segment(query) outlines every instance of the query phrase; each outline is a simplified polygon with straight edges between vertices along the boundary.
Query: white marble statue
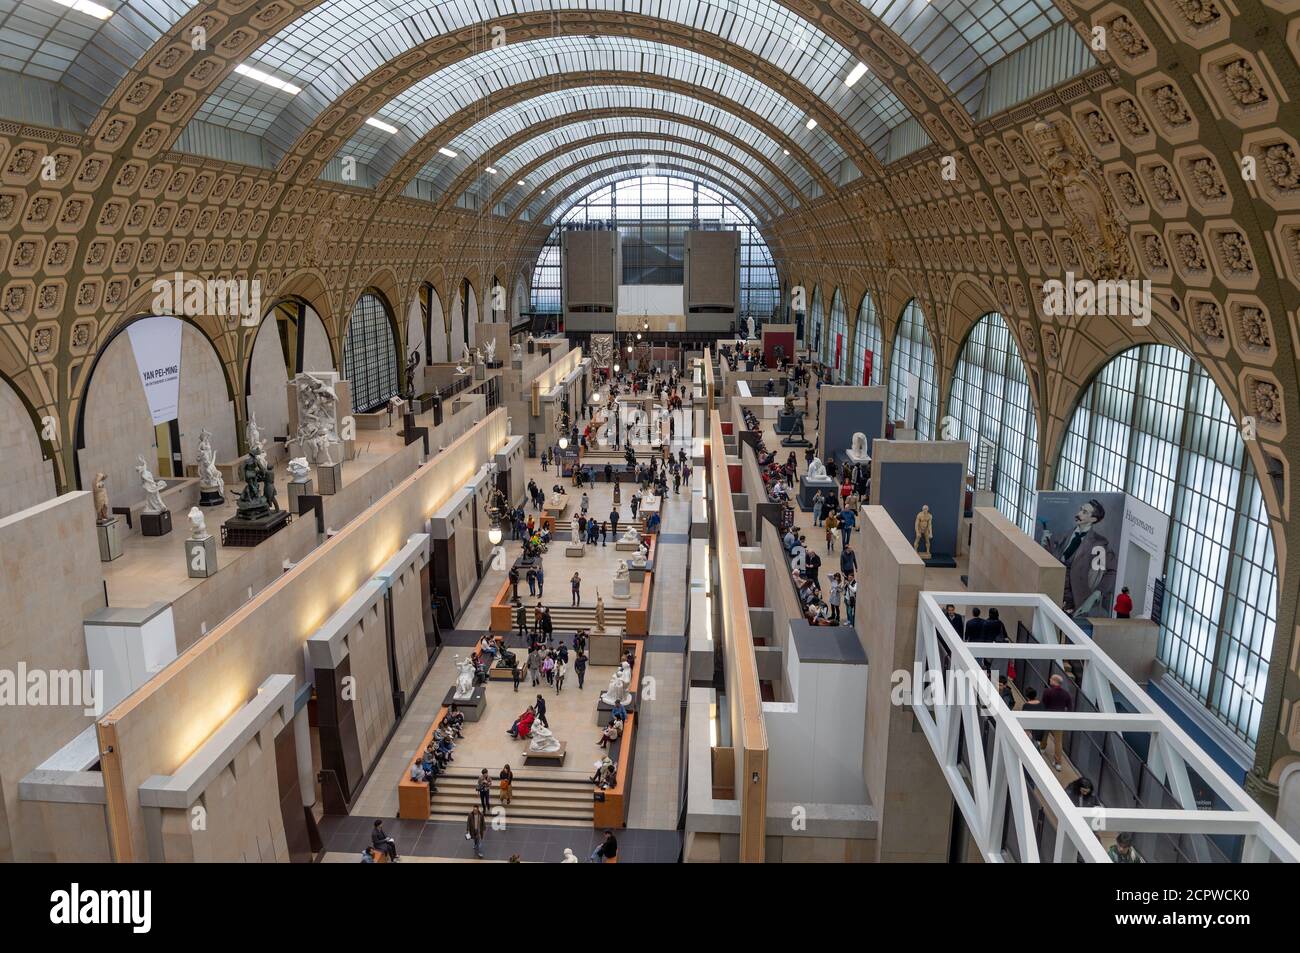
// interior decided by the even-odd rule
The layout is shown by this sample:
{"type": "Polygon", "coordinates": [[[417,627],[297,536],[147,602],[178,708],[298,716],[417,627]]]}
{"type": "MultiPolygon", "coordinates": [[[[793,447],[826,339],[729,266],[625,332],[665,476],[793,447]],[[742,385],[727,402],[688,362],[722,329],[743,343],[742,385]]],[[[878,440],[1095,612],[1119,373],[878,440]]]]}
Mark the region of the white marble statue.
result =
{"type": "Polygon", "coordinates": [[[304,455],[289,459],[287,469],[291,482],[298,483],[306,483],[310,474],[310,467],[307,459],[304,455]]]}
{"type": "Polygon", "coordinates": [[[755,328],[755,322],[752,316],[747,319],[748,339],[756,339],[755,328]]]}
{"type": "Polygon", "coordinates": [[[456,369],[456,374],[465,374],[466,370],[462,363],[458,363],[456,369]]]}
{"type": "Polygon", "coordinates": [[[205,517],[201,509],[197,506],[191,508],[188,514],[189,525],[190,529],[190,538],[196,540],[206,539],[210,535],[207,531],[205,517]]]}
{"type": "Polygon", "coordinates": [[[469,346],[466,342],[463,346],[463,352],[460,364],[472,364],[474,361],[473,355],[469,346]]]}
{"type": "Polygon", "coordinates": [[[523,359],[523,349],[521,344],[516,343],[511,345],[511,351],[512,361],[518,361],[523,359]]]}
{"type": "Polygon", "coordinates": [[[629,686],[630,676],[626,681],[622,677],[622,667],[611,676],[608,688],[601,696],[601,701],[614,706],[620,703],[626,704],[630,697],[630,690],[629,686]]]}
{"type": "Polygon", "coordinates": [[[602,598],[598,590],[597,595],[595,611],[595,626],[597,632],[605,632],[605,607],[602,598]]]}
{"type": "Polygon", "coordinates": [[[619,541],[626,543],[640,543],[640,535],[638,530],[635,525],[629,524],[626,530],[619,541]]]}
{"type": "Polygon", "coordinates": [[[109,500],[106,485],[106,473],[97,472],[93,484],[93,497],[97,522],[101,524],[109,522],[111,518],[109,500]]]}
{"type": "Polygon", "coordinates": [[[539,721],[535,721],[531,729],[531,738],[528,751],[533,752],[545,753],[557,751],[561,748],[561,744],[552,731],[539,721]]]}
{"type": "Polygon", "coordinates": [[[484,352],[486,363],[491,364],[495,362],[495,359],[497,343],[495,339],[491,339],[486,342],[484,352]]]}
{"type": "Polygon", "coordinates": [[[256,455],[262,453],[264,449],[264,445],[260,430],[256,422],[255,415],[250,412],[248,421],[246,427],[246,440],[249,452],[256,455]]]}
{"type": "Polygon", "coordinates": [[[808,480],[828,480],[829,478],[827,471],[824,464],[819,457],[814,457],[810,464],[806,475],[808,480]]]}
{"type": "Polygon", "coordinates": [[[337,394],[326,381],[312,375],[303,373],[295,378],[298,399],[299,423],[295,442],[299,452],[318,465],[333,466],[342,462],[342,443],[337,434],[337,394]]]}
{"type": "Polygon", "coordinates": [[[615,581],[630,579],[630,573],[628,564],[626,560],[619,560],[615,572],[615,581]]]}
{"type": "Polygon", "coordinates": [[[201,490],[214,492],[224,496],[224,479],[219,469],[216,465],[216,454],[211,442],[212,433],[203,427],[200,433],[197,455],[198,459],[197,470],[201,490]]]}
{"type": "Polygon", "coordinates": [[[138,456],[138,463],[136,467],[145,495],[145,506],[143,512],[147,514],[156,514],[164,512],[166,508],[161,498],[161,493],[166,487],[166,482],[156,479],[148,467],[143,456],[138,456]]]}
{"type": "Polygon", "coordinates": [[[474,664],[471,658],[456,656],[455,665],[457,671],[456,688],[453,699],[457,701],[465,701],[471,699],[474,693],[474,664]]]}
{"type": "Polygon", "coordinates": [[[649,552],[649,548],[648,543],[643,540],[641,540],[638,549],[638,556],[641,562],[644,562],[648,560],[649,552]]]}
{"type": "Polygon", "coordinates": [[[862,463],[870,460],[867,448],[867,440],[866,435],[862,432],[854,432],[848,454],[849,458],[856,463],[862,463]]]}
{"type": "Polygon", "coordinates": [[[583,542],[580,529],[579,520],[579,516],[575,513],[571,520],[571,540],[574,545],[583,542]]]}

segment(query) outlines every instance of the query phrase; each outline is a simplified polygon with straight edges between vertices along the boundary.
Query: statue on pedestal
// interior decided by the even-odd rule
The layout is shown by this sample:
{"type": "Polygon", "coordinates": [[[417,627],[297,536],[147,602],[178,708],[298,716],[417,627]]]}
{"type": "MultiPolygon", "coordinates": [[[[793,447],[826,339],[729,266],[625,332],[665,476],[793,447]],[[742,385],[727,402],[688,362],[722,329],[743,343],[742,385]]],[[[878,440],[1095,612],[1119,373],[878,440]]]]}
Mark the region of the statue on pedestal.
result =
{"type": "Polygon", "coordinates": [[[250,412],[248,422],[246,426],[246,440],[249,452],[255,454],[261,454],[264,450],[264,445],[260,430],[256,422],[255,415],[250,412]]]}
{"type": "Polygon", "coordinates": [[[561,744],[552,731],[539,721],[534,721],[531,731],[531,740],[529,746],[529,752],[549,753],[560,750],[561,744]]]}
{"type": "Polygon", "coordinates": [[[224,479],[216,465],[216,454],[211,442],[212,433],[205,428],[201,429],[197,451],[197,471],[201,490],[224,498],[224,479]]]}
{"type": "Polygon", "coordinates": [[[921,510],[915,518],[915,536],[913,544],[914,550],[920,550],[923,558],[928,559],[932,558],[931,549],[931,544],[933,533],[933,518],[927,505],[923,505],[921,510]],[[919,548],[923,542],[923,549],[919,548]]]}
{"type": "Polygon", "coordinates": [[[620,539],[619,542],[640,544],[640,537],[639,532],[634,524],[630,524],[620,539]]]}
{"type": "Polygon", "coordinates": [[[808,480],[825,480],[829,479],[828,473],[824,464],[819,457],[814,457],[810,464],[806,475],[808,480]]]}
{"type": "Polygon", "coordinates": [[[630,697],[630,691],[629,687],[630,675],[626,682],[622,677],[623,669],[621,668],[611,676],[608,688],[601,696],[601,701],[614,706],[620,703],[626,704],[630,697]]]}
{"type": "Polygon", "coordinates": [[[485,361],[489,365],[495,362],[495,359],[497,343],[495,339],[491,339],[486,342],[484,351],[485,361]]]}
{"type": "Polygon", "coordinates": [[[595,610],[595,627],[598,632],[605,632],[605,607],[599,591],[597,591],[596,605],[595,610]]]}
{"type": "Polygon", "coordinates": [[[205,518],[201,509],[197,506],[191,508],[188,514],[189,525],[190,529],[190,538],[196,540],[201,540],[206,539],[210,535],[207,531],[205,518]]]}
{"type": "Polygon", "coordinates": [[[305,373],[294,378],[297,386],[299,409],[299,423],[296,441],[300,453],[304,453],[317,465],[332,466],[341,462],[341,454],[335,449],[342,446],[336,430],[337,394],[325,381],[305,373]]]}
{"type": "Polygon", "coordinates": [[[239,517],[246,519],[256,519],[266,516],[270,510],[279,510],[273,474],[273,466],[266,463],[265,457],[250,452],[241,468],[241,474],[246,484],[238,497],[237,510],[239,517]]]}
{"type": "Polygon", "coordinates": [[[145,494],[145,504],[143,512],[147,514],[156,514],[164,512],[166,508],[161,498],[161,493],[166,487],[166,482],[156,479],[148,467],[143,456],[138,456],[136,470],[145,494]]]}
{"type": "Polygon", "coordinates": [[[95,476],[93,486],[93,497],[97,523],[102,524],[109,522],[112,518],[110,511],[109,500],[106,487],[106,474],[99,472],[95,476]]]}
{"type": "Polygon", "coordinates": [[[583,541],[580,529],[579,516],[575,513],[571,520],[571,538],[572,544],[581,544],[583,541]]]}
{"type": "Polygon", "coordinates": [[[470,657],[461,658],[458,654],[455,658],[455,665],[457,672],[457,676],[455,685],[456,689],[453,698],[458,701],[463,701],[471,699],[474,693],[474,679],[475,675],[474,664],[470,657]]]}

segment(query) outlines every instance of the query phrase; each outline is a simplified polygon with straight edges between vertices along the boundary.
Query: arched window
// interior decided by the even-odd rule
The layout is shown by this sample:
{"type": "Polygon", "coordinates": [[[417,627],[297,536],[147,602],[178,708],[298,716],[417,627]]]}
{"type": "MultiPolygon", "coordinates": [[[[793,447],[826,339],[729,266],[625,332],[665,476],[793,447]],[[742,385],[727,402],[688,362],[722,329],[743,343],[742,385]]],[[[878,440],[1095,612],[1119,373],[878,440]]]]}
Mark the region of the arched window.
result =
{"type": "Polygon", "coordinates": [[[881,358],[883,347],[883,336],[876,307],[868,291],[861,303],[854,338],[852,369],[848,383],[852,385],[880,385],[882,374],[881,358]],[[872,355],[871,373],[869,382],[866,377],[865,355],[869,351],[872,355]]]}
{"type": "Polygon", "coordinates": [[[918,440],[934,439],[938,396],[936,381],[934,353],[921,309],[914,298],[905,307],[897,330],[891,357],[888,385],[888,407],[890,421],[904,419],[909,426],[914,421],[909,411],[915,410],[915,427],[918,440]],[[914,409],[910,404],[911,399],[915,400],[914,409]]]}
{"type": "Polygon", "coordinates": [[[1166,590],[1158,653],[1170,677],[1243,740],[1253,744],[1257,738],[1276,623],[1277,563],[1260,487],[1246,452],[1240,430],[1210,375],[1186,353],[1169,346],[1141,345],[1116,356],[1101,370],[1080,400],[1064,440],[1057,475],[1057,489],[1125,491],[1169,515],[1171,523],[1165,564],[1166,590]]]}
{"type": "Polygon", "coordinates": [[[832,297],[830,313],[830,325],[823,351],[825,363],[834,370],[833,378],[838,381],[843,381],[847,375],[847,367],[849,344],[844,299],[841,291],[837,288],[832,297]],[[839,349],[837,354],[837,343],[839,349]]]}
{"type": "Polygon", "coordinates": [[[998,509],[1032,536],[1037,474],[1037,422],[1031,399],[1025,364],[1003,316],[995,312],[984,315],[972,328],[963,345],[956,367],[947,412],[959,422],[959,439],[971,441],[970,471],[976,473],[980,443],[986,441],[992,446],[992,484],[998,509]]]}
{"type": "Polygon", "coordinates": [[[359,298],[352,311],[348,325],[343,358],[343,375],[350,381],[353,411],[359,413],[368,412],[382,405],[398,393],[398,358],[391,317],[386,303],[378,295],[366,291],[359,298]]]}

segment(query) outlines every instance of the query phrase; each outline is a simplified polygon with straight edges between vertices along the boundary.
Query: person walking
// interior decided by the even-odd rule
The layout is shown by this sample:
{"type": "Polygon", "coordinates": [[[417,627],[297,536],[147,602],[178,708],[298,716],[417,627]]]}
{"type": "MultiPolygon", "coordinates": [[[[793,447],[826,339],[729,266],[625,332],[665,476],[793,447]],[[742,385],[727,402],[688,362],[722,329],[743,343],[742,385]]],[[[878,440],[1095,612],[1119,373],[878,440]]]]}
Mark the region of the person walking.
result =
{"type": "Polygon", "coordinates": [[[537,595],[540,599],[544,593],[544,575],[543,568],[539,562],[536,568],[537,595]]]}
{"type": "Polygon", "coordinates": [[[540,678],[540,665],[539,654],[537,650],[533,649],[528,653],[527,665],[531,679],[531,686],[535,688],[539,684],[540,678]]]}
{"type": "Polygon", "coordinates": [[[830,553],[835,551],[835,540],[839,527],[839,520],[833,511],[825,517],[824,524],[827,552],[830,553]]]}
{"type": "Polygon", "coordinates": [[[580,596],[581,578],[579,573],[576,570],[570,580],[571,584],[572,606],[577,608],[580,603],[580,596]]]}
{"type": "Polygon", "coordinates": [[[611,510],[609,517],[609,523],[613,533],[617,538],[619,519],[619,513],[616,508],[611,510]]]}
{"type": "Polygon", "coordinates": [[[507,762],[503,767],[498,777],[500,789],[500,800],[503,805],[510,805],[512,798],[513,771],[507,762]]]}
{"type": "Polygon", "coordinates": [[[561,692],[565,676],[567,672],[567,665],[562,656],[557,662],[554,673],[554,678],[555,690],[557,694],[561,692]]]}
{"type": "Polygon", "coordinates": [[[819,489],[815,494],[812,503],[812,510],[814,521],[814,527],[820,526],[823,518],[823,514],[825,499],[823,492],[819,489]]]}
{"type": "Polygon", "coordinates": [[[491,811],[490,802],[491,780],[487,769],[483,768],[476,782],[476,790],[478,794],[481,808],[486,813],[491,811]]]}
{"type": "Polygon", "coordinates": [[[546,681],[548,685],[553,685],[554,681],[555,658],[552,653],[548,652],[545,656],[542,663],[542,670],[546,681]]]}
{"type": "Polygon", "coordinates": [[[832,623],[838,625],[840,622],[840,608],[843,594],[842,579],[840,573],[833,573],[830,578],[829,605],[831,613],[831,619],[832,623]]]}
{"type": "Polygon", "coordinates": [[[521,601],[516,610],[516,622],[519,628],[521,636],[526,642],[529,631],[528,618],[528,611],[521,601]]]}
{"type": "Polygon", "coordinates": [[[477,859],[483,859],[482,844],[486,827],[484,816],[481,810],[476,806],[469,813],[467,820],[467,827],[466,838],[472,841],[477,859]]]}
{"type": "Polygon", "coordinates": [[[526,574],[526,580],[529,590],[530,596],[536,596],[536,570],[530,567],[526,574]]]}
{"type": "MultiPolygon", "coordinates": [[[[1043,695],[1042,705],[1045,710],[1055,712],[1070,712],[1073,707],[1072,699],[1063,686],[1063,680],[1061,674],[1052,674],[1049,680],[1049,685],[1043,695]]],[[[1054,750],[1054,769],[1059,772],[1062,770],[1062,759],[1064,752],[1063,729],[1050,729],[1054,750]]],[[[1046,736],[1039,748],[1046,754],[1046,736]]]]}
{"type": "Polygon", "coordinates": [[[587,514],[589,507],[589,500],[587,492],[584,491],[581,498],[580,507],[581,515],[585,517],[587,514]]]}
{"type": "Polygon", "coordinates": [[[585,652],[579,651],[574,661],[573,667],[577,678],[579,689],[583,689],[586,670],[587,668],[587,658],[585,652]]]}
{"type": "Polygon", "coordinates": [[[856,613],[856,609],[857,581],[850,574],[846,579],[844,597],[844,601],[847,618],[847,623],[851,626],[855,625],[856,613]]]}
{"type": "Polygon", "coordinates": [[[549,642],[553,633],[554,625],[548,608],[543,607],[541,611],[541,616],[540,625],[541,633],[545,641],[549,642]]]}
{"type": "Polygon", "coordinates": [[[856,523],[856,516],[853,510],[846,506],[839,514],[842,547],[848,548],[850,537],[856,523]]]}
{"type": "Polygon", "coordinates": [[[546,704],[542,695],[538,694],[535,701],[534,708],[536,719],[549,729],[549,723],[546,716],[546,704]]]}
{"type": "Polygon", "coordinates": [[[608,521],[602,521],[600,529],[600,544],[606,547],[610,529],[608,521]]]}
{"type": "Polygon", "coordinates": [[[857,561],[856,554],[852,547],[846,541],[840,556],[840,570],[842,574],[856,574],[857,566],[857,561]]]}

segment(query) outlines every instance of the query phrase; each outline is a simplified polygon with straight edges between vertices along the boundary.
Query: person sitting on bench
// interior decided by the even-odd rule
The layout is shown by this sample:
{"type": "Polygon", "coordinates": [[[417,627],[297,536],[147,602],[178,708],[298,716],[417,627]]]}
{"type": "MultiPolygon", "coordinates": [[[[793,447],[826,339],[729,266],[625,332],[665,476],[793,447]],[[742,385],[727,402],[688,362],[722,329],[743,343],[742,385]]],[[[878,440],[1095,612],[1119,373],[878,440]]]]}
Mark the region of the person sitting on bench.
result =
{"type": "Polygon", "coordinates": [[[460,738],[463,734],[464,715],[456,705],[452,705],[448,713],[443,720],[441,727],[446,728],[454,738],[460,738]]]}
{"type": "Polygon", "coordinates": [[[531,706],[516,719],[507,733],[517,739],[525,739],[530,737],[531,733],[531,726],[535,718],[535,714],[531,706]]]}
{"type": "Polygon", "coordinates": [[[382,826],[382,819],[375,819],[372,834],[372,847],[376,850],[385,852],[391,861],[395,862],[399,860],[394,839],[385,833],[382,826]]]}
{"type": "Polygon", "coordinates": [[[607,748],[612,742],[616,742],[620,736],[623,728],[623,721],[612,717],[606,727],[602,730],[598,745],[603,748],[607,748]]]}
{"type": "Polygon", "coordinates": [[[606,755],[598,765],[595,773],[590,780],[593,784],[602,789],[614,786],[616,782],[617,765],[606,755]]]}

